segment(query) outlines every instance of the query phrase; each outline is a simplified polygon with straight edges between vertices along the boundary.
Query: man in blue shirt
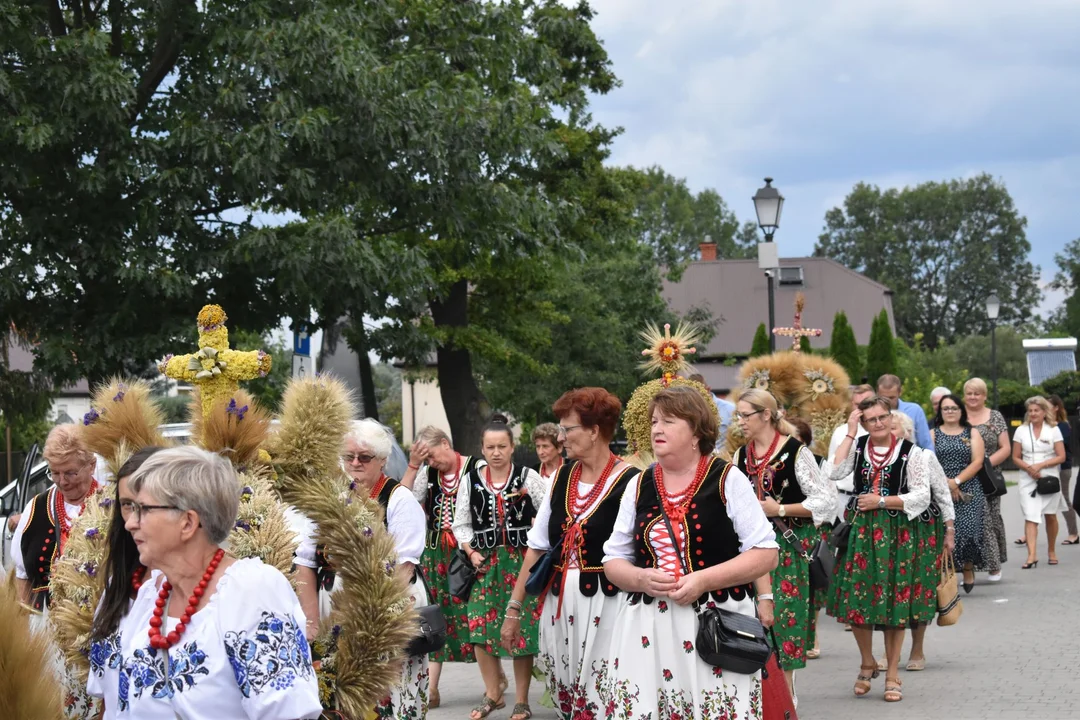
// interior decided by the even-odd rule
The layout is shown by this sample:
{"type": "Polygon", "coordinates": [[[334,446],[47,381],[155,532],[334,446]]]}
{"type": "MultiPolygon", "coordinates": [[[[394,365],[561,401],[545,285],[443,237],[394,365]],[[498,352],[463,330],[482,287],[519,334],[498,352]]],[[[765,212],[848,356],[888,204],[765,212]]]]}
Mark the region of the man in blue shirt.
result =
{"type": "Polygon", "coordinates": [[[902,384],[900,378],[895,375],[887,374],[879,377],[877,383],[877,394],[888,401],[893,409],[897,409],[912,418],[915,430],[915,442],[919,447],[929,450],[933,449],[927,418],[922,408],[918,404],[904,401],[900,397],[902,390],[902,384]]]}
{"type": "MultiPolygon", "coordinates": [[[[722,449],[726,444],[727,433],[734,413],[737,406],[723,397],[729,394],[731,390],[723,389],[714,391],[710,389],[717,408],[720,423],[719,432],[716,448],[718,450],[722,449]]],[[[693,374],[687,379],[698,382],[708,388],[710,388],[701,374],[693,374]]]]}

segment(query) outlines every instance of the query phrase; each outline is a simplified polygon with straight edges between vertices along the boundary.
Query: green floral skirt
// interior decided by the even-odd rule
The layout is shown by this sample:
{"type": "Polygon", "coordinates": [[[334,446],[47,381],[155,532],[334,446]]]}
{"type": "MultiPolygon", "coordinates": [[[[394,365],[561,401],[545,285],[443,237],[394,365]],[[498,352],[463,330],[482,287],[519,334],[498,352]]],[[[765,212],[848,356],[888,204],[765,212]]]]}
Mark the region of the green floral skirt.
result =
{"type": "Polygon", "coordinates": [[[449,578],[448,571],[453,549],[439,548],[426,548],[421,558],[420,566],[427,584],[431,603],[440,605],[447,624],[447,636],[445,646],[437,652],[430,654],[429,659],[434,662],[475,662],[475,657],[469,639],[469,625],[465,603],[452,597],[449,591],[449,578]]]}
{"type": "MultiPolygon", "coordinates": [[[[811,589],[809,579],[809,566],[805,558],[784,537],[779,537],[779,563],[772,575],[772,585],[775,609],[775,624],[773,629],[779,650],[778,657],[783,670],[795,670],[806,667],[806,651],[812,647],[811,624],[813,618],[811,589]]],[[[807,519],[804,525],[792,528],[800,547],[807,553],[813,548],[820,536],[820,531],[807,519]]]]}
{"type": "Polygon", "coordinates": [[[882,510],[855,513],[849,510],[845,516],[852,524],[847,550],[843,557],[838,559],[838,569],[829,592],[828,613],[839,621],[859,626],[868,625],[880,628],[899,628],[930,621],[936,610],[936,580],[929,582],[926,576],[927,559],[916,534],[916,525],[901,512],[895,514],[882,510]]]}
{"type": "Polygon", "coordinates": [[[517,647],[508,653],[500,644],[501,630],[507,606],[524,560],[525,549],[501,545],[494,550],[483,550],[486,559],[472,589],[467,606],[468,642],[491,655],[517,657],[538,654],[539,626],[538,597],[527,596],[521,612],[521,638],[517,647]]]}

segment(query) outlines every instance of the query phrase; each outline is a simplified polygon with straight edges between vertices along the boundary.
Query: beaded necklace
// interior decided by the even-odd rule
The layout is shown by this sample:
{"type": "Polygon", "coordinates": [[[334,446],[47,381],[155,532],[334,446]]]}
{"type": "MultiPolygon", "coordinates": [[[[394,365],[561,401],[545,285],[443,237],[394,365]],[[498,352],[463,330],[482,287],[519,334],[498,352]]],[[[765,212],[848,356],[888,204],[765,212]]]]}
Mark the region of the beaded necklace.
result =
{"type": "MultiPolygon", "coordinates": [[[[57,489],[54,506],[57,525],[60,537],[57,552],[62,553],[68,537],[73,520],[67,514],[65,501],[61,492],[57,489]]],[[[96,479],[93,479],[87,493],[80,504],[80,513],[85,511],[86,504],[86,500],[97,490],[98,486],[96,479]]]]}
{"type": "Polygon", "coordinates": [[[701,455],[694,479],[685,492],[677,494],[670,493],[665,486],[663,468],[658,463],[654,467],[654,477],[663,507],[673,525],[677,523],[682,523],[688,510],[690,502],[699,488],[707,472],[711,455],[701,455]],[[679,502],[673,501],[676,497],[680,498],[679,502]]]}
{"type": "Polygon", "coordinates": [[[593,504],[602,492],[608,478],[618,461],[617,457],[611,452],[607,463],[587,495],[580,497],[578,486],[580,482],[583,470],[583,466],[580,462],[576,464],[571,473],[568,491],[568,509],[575,518],[572,522],[577,523],[576,517],[580,515],[593,504]]]}
{"type": "Polygon", "coordinates": [[[888,465],[897,444],[897,440],[896,436],[891,436],[890,444],[883,454],[879,454],[876,448],[869,439],[867,445],[869,452],[871,468],[871,487],[870,492],[874,494],[880,494],[881,487],[880,485],[883,472],[888,465]]]}
{"type": "Polygon", "coordinates": [[[161,629],[164,625],[164,616],[172,586],[166,578],[158,595],[150,622],[150,628],[148,632],[151,648],[165,650],[179,643],[182,636],[208,586],[211,579],[225,553],[220,547],[215,553],[202,578],[197,584],[188,600],[185,610],[174,630],[162,636],[161,629]]]}
{"type": "Polygon", "coordinates": [[[385,474],[381,474],[379,479],[373,486],[369,493],[369,498],[376,501],[389,479],[385,474]]]}
{"type": "Polygon", "coordinates": [[[439,475],[439,485],[443,496],[440,511],[440,529],[445,532],[452,530],[454,495],[460,482],[463,460],[460,453],[455,453],[457,461],[456,472],[451,481],[447,482],[446,478],[441,472],[439,475]]]}

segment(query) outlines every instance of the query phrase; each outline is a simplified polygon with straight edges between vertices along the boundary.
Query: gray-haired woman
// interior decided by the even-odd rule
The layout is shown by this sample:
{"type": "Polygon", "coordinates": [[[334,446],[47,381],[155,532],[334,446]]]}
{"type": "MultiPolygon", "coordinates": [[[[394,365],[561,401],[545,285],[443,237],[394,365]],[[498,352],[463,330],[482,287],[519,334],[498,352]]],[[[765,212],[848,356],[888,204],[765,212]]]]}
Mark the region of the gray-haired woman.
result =
{"type": "Polygon", "coordinates": [[[305,616],[286,577],[257,559],[238,560],[227,555],[221,546],[234,526],[241,488],[228,460],[192,446],[161,451],[146,461],[128,480],[135,499],[122,502],[122,515],[138,549],[141,564],[160,570],[152,582],[143,583],[129,611],[112,634],[92,645],[91,673],[106,680],[98,686],[118,689],[115,697],[104,697],[105,706],[114,706],[123,718],[256,718],[272,720],[319,717],[322,709],[304,630],[305,616]]]}

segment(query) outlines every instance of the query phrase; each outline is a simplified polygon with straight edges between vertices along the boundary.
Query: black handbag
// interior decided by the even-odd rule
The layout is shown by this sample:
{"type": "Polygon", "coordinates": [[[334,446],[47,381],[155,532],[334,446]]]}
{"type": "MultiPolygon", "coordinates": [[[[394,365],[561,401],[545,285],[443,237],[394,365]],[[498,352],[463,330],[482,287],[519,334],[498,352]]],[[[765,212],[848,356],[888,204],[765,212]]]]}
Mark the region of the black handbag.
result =
{"type": "MultiPolygon", "coordinates": [[[[438,651],[445,646],[447,633],[447,623],[440,607],[436,603],[416,608],[418,615],[419,634],[406,647],[406,651],[409,656],[421,656],[438,651]]],[[[426,596],[431,602],[431,595],[422,572],[416,570],[416,575],[424,587],[426,596]]]]}
{"type": "Polygon", "coordinates": [[[1036,479],[1036,488],[1031,494],[1032,498],[1038,495],[1049,495],[1061,492],[1061,487],[1059,478],[1051,476],[1044,476],[1036,479]]]}
{"type": "Polygon", "coordinates": [[[526,581],[525,590],[529,595],[538,596],[543,595],[549,588],[556,569],[556,564],[561,557],[563,542],[561,537],[559,542],[553,547],[542,555],[532,567],[526,581]]]}
{"type": "MultiPolygon", "coordinates": [[[[693,605],[699,623],[696,644],[697,653],[702,660],[711,666],[734,673],[755,674],[764,668],[772,651],[767,639],[765,628],[756,617],[715,607],[701,608],[696,600],[693,605]]],[[[676,537],[671,521],[661,503],[661,511],[673,542],[676,537]]],[[[679,552],[680,563],[685,574],[690,574],[683,554],[679,552]]]]}
{"type": "Polygon", "coordinates": [[[1000,497],[1007,493],[1007,488],[1005,480],[1002,474],[998,469],[994,467],[990,459],[989,454],[984,456],[983,466],[976,476],[976,477],[982,488],[985,496],[988,498],[1000,497]]]}
{"type": "Polygon", "coordinates": [[[851,522],[842,519],[833,529],[830,535],[829,542],[836,550],[837,556],[841,556],[845,553],[848,546],[850,533],[852,528],[851,522]]]}
{"type": "Polygon", "coordinates": [[[463,602],[468,600],[477,577],[476,570],[463,550],[459,548],[452,557],[449,566],[448,582],[450,594],[463,602]]]}
{"type": "Polygon", "coordinates": [[[795,551],[799,555],[808,563],[811,589],[816,590],[824,590],[829,587],[836,565],[836,557],[828,542],[824,538],[820,538],[809,553],[803,550],[799,539],[791,529],[781,520],[777,518],[772,518],[772,522],[780,531],[782,536],[795,551]]]}

